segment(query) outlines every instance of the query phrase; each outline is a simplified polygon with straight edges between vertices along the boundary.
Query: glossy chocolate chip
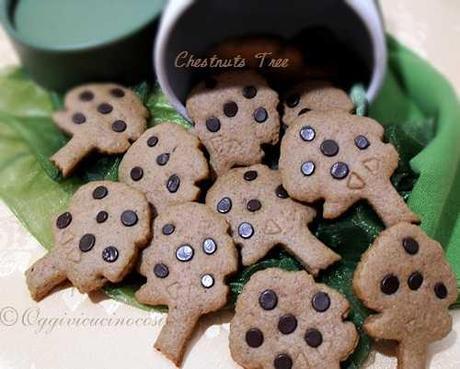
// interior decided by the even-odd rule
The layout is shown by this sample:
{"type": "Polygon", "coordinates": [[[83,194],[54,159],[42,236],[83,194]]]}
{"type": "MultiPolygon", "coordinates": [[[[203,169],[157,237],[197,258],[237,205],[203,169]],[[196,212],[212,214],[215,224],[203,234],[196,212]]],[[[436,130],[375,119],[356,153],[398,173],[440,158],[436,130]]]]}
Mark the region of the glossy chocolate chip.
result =
{"type": "Polygon", "coordinates": [[[153,271],[155,276],[162,279],[167,277],[169,274],[169,269],[166,264],[160,263],[159,263],[154,266],[153,271]]]}
{"type": "Polygon", "coordinates": [[[387,295],[391,295],[395,293],[399,288],[400,283],[398,278],[395,275],[389,274],[382,279],[380,284],[380,288],[383,293],[387,295]]]}
{"type": "Polygon", "coordinates": [[[279,185],[275,190],[276,195],[278,198],[285,199],[289,197],[288,193],[282,185],[279,185]]]}
{"type": "Polygon", "coordinates": [[[231,101],[224,104],[223,109],[224,114],[228,117],[235,117],[238,111],[238,106],[235,102],[231,101]]]}
{"type": "Polygon", "coordinates": [[[108,246],[110,247],[106,247],[102,252],[102,256],[103,260],[109,263],[113,263],[114,262],[118,259],[119,253],[117,248],[113,246],[108,246]]]}
{"type": "Polygon", "coordinates": [[[72,115],[72,122],[76,124],[82,124],[86,122],[86,118],[84,114],[80,113],[76,113],[72,115]]]}
{"type": "Polygon", "coordinates": [[[170,154],[168,153],[163,153],[159,155],[158,155],[156,159],[156,161],[158,165],[162,166],[166,165],[169,160],[170,156],[170,154]]]}
{"type": "Polygon", "coordinates": [[[314,309],[318,312],[324,312],[328,310],[330,306],[331,303],[329,295],[326,293],[321,291],[316,293],[313,297],[311,302],[314,309]]]}
{"type": "Polygon", "coordinates": [[[300,129],[299,134],[303,141],[310,142],[315,139],[316,134],[315,129],[310,126],[305,126],[300,129]]]}
{"type": "Polygon", "coordinates": [[[108,213],[105,211],[101,211],[97,213],[96,219],[97,223],[104,223],[108,218],[108,213]]]}
{"type": "Polygon", "coordinates": [[[94,246],[96,241],[96,239],[94,235],[89,233],[82,236],[79,242],[79,249],[83,252],[87,252],[91,250],[94,246]]]}
{"type": "Polygon", "coordinates": [[[367,149],[370,145],[370,143],[366,137],[362,135],[358,135],[360,136],[355,137],[354,141],[356,146],[357,147],[361,150],[363,150],[367,149]]]}
{"type": "Polygon", "coordinates": [[[254,98],[256,96],[257,92],[257,91],[256,87],[252,86],[245,86],[242,93],[245,98],[250,99],[254,98]]]}
{"type": "Polygon", "coordinates": [[[202,246],[203,252],[208,255],[212,255],[217,249],[217,245],[215,241],[212,238],[208,238],[204,240],[202,246]]]}
{"type": "Polygon", "coordinates": [[[213,276],[209,274],[206,274],[201,277],[201,283],[203,287],[208,289],[209,288],[213,287],[215,281],[213,276]]]}
{"type": "Polygon", "coordinates": [[[81,93],[80,92],[79,98],[81,101],[85,101],[86,102],[90,101],[94,99],[94,95],[91,91],[87,90],[86,90],[81,93]]]}
{"type": "Polygon", "coordinates": [[[292,108],[296,107],[299,103],[300,102],[300,98],[299,94],[295,93],[288,96],[288,98],[286,100],[286,105],[291,108],[292,108]]]}
{"type": "Polygon", "coordinates": [[[265,122],[268,118],[268,114],[265,108],[261,107],[259,107],[254,111],[253,115],[256,122],[261,123],[265,122]]]}
{"type": "Polygon", "coordinates": [[[405,239],[404,237],[402,244],[405,250],[408,254],[413,255],[417,254],[419,250],[419,245],[417,241],[411,237],[406,237],[405,239]]]}
{"type": "Polygon", "coordinates": [[[227,213],[231,210],[232,206],[232,202],[230,198],[228,197],[224,197],[218,202],[217,206],[217,210],[218,212],[223,214],[227,213]]]}
{"type": "Polygon", "coordinates": [[[147,141],[147,145],[150,147],[152,147],[156,146],[159,140],[157,136],[151,136],[147,141]]]}
{"type": "Polygon", "coordinates": [[[121,89],[119,88],[115,88],[110,91],[110,92],[113,97],[121,98],[125,96],[125,92],[121,89]]]}
{"type": "Polygon", "coordinates": [[[238,228],[238,233],[240,237],[244,239],[248,239],[252,237],[254,233],[254,231],[253,227],[250,223],[244,222],[240,224],[238,228]]]}
{"type": "Polygon", "coordinates": [[[189,245],[183,245],[179,247],[178,247],[176,251],[176,257],[179,261],[186,262],[190,261],[193,258],[194,254],[194,249],[189,245]]]}
{"type": "Polygon", "coordinates": [[[315,164],[311,161],[305,161],[301,166],[301,173],[306,176],[310,176],[314,173],[315,169],[315,164]]]}
{"type": "Polygon", "coordinates": [[[247,210],[251,212],[253,212],[257,211],[261,209],[262,205],[260,201],[256,199],[251,199],[247,204],[247,210]]]}
{"type": "Polygon", "coordinates": [[[171,235],[175,230],[175,226],[173,224],[167,223],[169,224],[165,224],[162,228],[162,233],[165,235],[171,235]]]}
{"type": "Polygon", "coordinates": [[[206,120],[206,126],[209,131],[214,133],[219,131],[221,127],[221,124],[219,119],[215,117],[211,117],[206,120]]]}
{"type": "Polygon", "coordinates": [[[169,177],[169,178],[166,185],[167,188],[170,193],[176,193],[178,190],[180,186],[180,178],[175,174],[174,174],[169,177]]]}
{"type": "Polygon", "coordinates": [[[281,333],[285,334],[289,334],[295,331],[297,327],[297,320],[295,316],[291,314],[286,314],[282,316],[281,316],[278,322],[278,328],[281,333]]]}
{"type": "Polygon", "coordinates": [[[259,303],[261,307],[265,310],[272,310],[277,306],[278,300],[277,295],[273,290],[269,289],[267,289],[262,292],[259,297],[259,303]]]}
{"type": "Polygon", "coordinates": [[[99,186],[95,188],[92,194],[93,198],[99,200],[105,198],[108,194],[108,189],[104,186],[99,186]]]}
{"type": "Polygon", "coordinates": [[[136,213],[134,211],[130,210],[125,210],[121,215],[121,220],[122,224],[128,227],[134,226],[138,221],[138,217],[136,213]]]}
{"type": "Polygon", "coordinates": [[[246,171],[243,176],[246,181],[252,181],[256,179],[258,175],[257,171],[253,170],[249,170],[251,171],[246,171]]]}
{"type": "Polygon", "coordinates": [[[311,328],[306,331],[304,338],[306,342],[310,347],[315,348],[319,347],[322,343],[323,339],[322,335],[320,331],[314,328],[311,328]]]}
{"type": "Polygon", "coordinates": [[[448,296],[448,292],[446,287],[444,283],[440,282],[435,284],[434,290],[436,295],[439,299],[444,299],[448,296]]]}
{"type": "Polygon", "coordinates": [[[333,178],[339,180],[343,179],[347,177],[349,173],[349,169],[347,164],[342,162],[336,162],[331,166],[330,173],[333,178]]]}
{"type": "Polygon", "coordinates": [[[252,348],[256,348],[260,347],[263,343],[264,342],[264,338],[263,334],[261,330],[257,328],[250,328],[246,333],[245,337],[247,345],[252,348]]]}
{"type": "Polygon", "coordinates": [[[320,151],[321,151],[323,155],[330,157],[337,155],[337,154],[339,151],[339,147],[337,143],[333,140],[326,140],[322,142],[320,146],[320,151]]]}
{"type": "Polygon", "coordinates": [[[56,222],[56,227],[59,229],[63,229],[67,227],[71,224],[72,220],[72,216],[70,212],[65,212],[63,213],[57,217],[56,222]]]}
{"type": "Polygon", "coordinates": [[[142,179],[143,175],[143,169],[140,167],[133,167],[130,172],[130,176],[133,181],[138,181],[142,179]]]}
{"type": "Polygon", "coordinates": [[[119,133],[125,131],[127,127],[127,124],[122,120],[116,120],[116,121],[112,123],[112,130],[115,132],[119,133]]]}
{"type": "Polygon", "coordinates": [[[424,279],[422,274],[419,272],[413,272],[409,277],[407,282],[410,289],[416,291],[414,290],[418,290],[421,286],[423,282],[424,279]]]}
{"type": "Polygon", "coordinates": [[[274,368],[277,369],[291,369],[293,364],[291,357],[287,354],[280,354],[278,355],[277,355],[274,361],[274,368]]]}
{"type": "Polygon", "coordinates": [[[113,110],[113,106],[107,103],[103,103],[99,105],[97,109],[99,113],[104,114],[108,114],[112,112],[113,110]]]}

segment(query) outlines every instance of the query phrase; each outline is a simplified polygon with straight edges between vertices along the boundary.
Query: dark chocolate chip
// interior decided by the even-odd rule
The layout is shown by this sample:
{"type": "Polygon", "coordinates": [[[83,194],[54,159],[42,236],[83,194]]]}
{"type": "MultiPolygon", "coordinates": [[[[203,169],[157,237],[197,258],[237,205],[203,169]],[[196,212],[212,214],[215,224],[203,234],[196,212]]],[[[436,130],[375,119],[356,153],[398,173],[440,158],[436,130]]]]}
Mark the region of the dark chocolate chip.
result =
{"type": "Polygon", "coordinates": [[[107,103],[103,103],[99,105],[97,109],[99,113],[104,114],[108,114],[112,112],[113,110],[113,106],[107,103]]]}
{"type": "Polygon", "coordinates": [[[152,136],[147,140],[147,144],[149,147],[153,147],[157,145],[158,141],[158,137],[156,136],[152,136]]]}
{"type": "Polygon", "coordinates": [[[97,223],[104,223],[108,218],[108,213],[105,211],[101,211],[97,213],[96,219],[97,223]]]}
{"type": "Polygon", "coordinates": [[[127,124],[122,120],[118,120],[114,122],[113,122],[112,126],[112,130],[116,132],[122,132],[126,130],[127,126],[127,124]]]}
{"type": "Polygon", "coordinates": [[[238,230],[239,236],[244,239],[248,239],[252,237],[254,233],[254,231],[253,227],[250,223],[244,222],[239,225],[238,230]]]}
{"type": "Polygon", "coordinates": [[[315,348],[319,347],[322,343],[323,339],[322,335],[320,331],[314,328],[311,328],[306,331],[304,338],[307,344],[311,347],[315,348]]]}
{"type": "Polygon", "coordinates": [[[411,237],[407,237],[405,238],[404,238],[402,243],[405,250],[408,254],[413,255],[417,254],[419,250],[419,245],[417,241],[411,237]]]}
{"type": "Polygon", "coordinates": [[[86,234],[82,236],[79,242],[79,249],[83,252],[87,252],[91,250],[94,247],[96,240],[95,236],[92,234],[86,234]]]}
{"type": "Polygon", "coordinates": [[[176,193],[178,190],[180,186],[180,177],[175,174],[174,174],[169,177],[169,178],[166,185],[167,188],[170,193],[176,193]]]}
{"type": "Polygon", "coordinates": [[[261,107],[259,107],[254,111],[253,116],[256,122],[261,123],[265,122],[268,118],[268,114],[265,108],[261,107]]]}
{"type": "Polygon", "coordinates": [[[310,126],[305,126],[300,129],[299,134],[303,141],[310,142],[315,138],[316,133],[314,129],[310,126]]]}
{"type": "Polygon", "coordinates": [[[130,172],[130,176],[133,181],[139,181],[143,176],[143,169],[140,167],[133,167],[130,172]]]}
{"type": "Polygon", "coordinates": [[[259,303],[261,307],[265,310],[272,310],[277,306],[278,300],[277,294],[272,290],[271,289],[267,289],[262,292],[259,297],[259,303]]]}
{"type": "Polygon", "coordinates": [[[366,137],[362,135],[358,135],[354,140],[356,146],[361,150],[367,149],[370,145],[370,143],[366,137]]]}
{"type": "Polygon", "coordinates": [[[59,229],[63,229],[67,227],[71,224],[72,220],[72,216],[70,212],[65,212],[63,213],[57,217],[56,222],[56,227],[59,229]]]}
{"type": "Polygon", "coordinates": [[[305,161],[301,166],[301,173],[306,176],[310,176],[314,173],[315,169],[315,164],[311,161],[305,161]]]}
{"type": "Polygon", "coordinates": [[[293,108],[295,107],[299,104],[300,100],[300,98],[299,94],[295,93],[291,95],[286,99],[286,104],[289,108],[293,108]]]}
{"type": "Polygon", "coordinates": [[[400,282],[399,284],[399,280],[395,275],[389,274],[382,279],[380,284],[380,288],[383,293],[387,295],[391,295],[395,293],[399,288],[400,282]]]}
{"type": "Polygon", "coordinates": [[[217,81],[215,78],[210,77],[210,78],[205,79],[204,83],[206,88],[209,89],[214,89],[217,85],[218,82],[217,81]]]}
{"type": "Polygon", "coordinates": [[[413,272],[409,277],[407,282],[410,289],[416,291],[414,290],[418,290],[422,284],[424,279],[422,274],[419,272],[413,272]]]}
{"type": "Polygon", "coordinates": [[[263,343],[264,342],[264,338],[263,334],[261,330],[257,328],[250,328],[246,333],[245,337],[247,345],[252,348],[256,348],[260,347],[263,343]]]}
{"type": "Polygon", "coordinates": [[[206,126],[209,131],[214,133],[219,131],[221,127],[221,124],[219,119],[215,117],[211,117],[206,120],[206,126]]]}
{"type": "Polygon", "coordinates": [[[224,104],[223,109],[224,114],[228,117],[235,117],[238,111],[238,106],[235,102],[231,101],[224,104]]]}
{"type": "Polygon", "coordinates": [[[275,190],[276,195],[278,198],[285,199],[289,197],[288,193],[282,185],[279,185],[275,190]]]}
{"type": "Polygon", "coordinates": [[[282,316],[281,316],[278,322],[278,328],[280,332],[287,335],[295,331],[297,327],[297,320],[295,316],[291,314],[286,314],[282,316]]]}
{"type": "Polygon", "coordinates": [[[81,101],[85,101],[86,102],[90,101],[94,99],[94,95],[91,91],[87,90],[86,90],[81,93],[80,93],[79,97],[81,101]]]}
{"type": "Polygon", "coordinates": [[[311,111],[312,110],[308,108],[304,108],[300,110],[298,114],[298,116],[300,116],[311,111]]]}
{"type": "Polygon", "coordinates": [[[128,227],[130,227],[136,225],[138,221],[138,217],[136,213],[134,211],[130,210],[125,210],[121,215],[121,220],[122,224],[128,227]]]}
{"type": "Polygon", "coordinates": [[[217,207],[217,211],[220,213],[227,213],[231,210],[232,206],[232,202],[230,198],[226,197],[224,197],[218,202],[217,207]]]}
{"type": "Polygon", "coordinates": [[[175,230],[175,226],[173,224],[167,223],[169,224],[165,224],[162,228],[162,233],[165,235],[171,235],[175,230]]]}
{"type": "Polygon", "coordinates": [[[170,156],[170,154],[168,153],[163,153],[159,155],[158,155],[156,159],[156,161],[158,165],[162,166],[166,165],[169,160],[170,156]]]}
{"type": "Polygon", "coordinates": [[[246,171],[243,176],[246,181],[252,181],[256,179],[258,175],[257,171],[253,170],[249,170],[251,171],[246,171]]]}
{"type": "Polygon", "coordinates": [[[245,98],[250,99],[254,98],[256,96],[257,92],[257,91],[256,87],[252,86],[245,86],[242,93],[245,98]]]}
{"type": "Polygon", "coordinates": [[[448,292],[446,287],[444,283],[440,282],[435,284],[434,290],[436,295],[439,299],[444,299],[448,296],[448,292]]]}
{"type": "Polygon", "coordinates": [[[119,253],[117,248],[113,246],[109,246],[102,251],[102,257],[104,261],[111,263],[115,262],[118,259],[119,253]]]}
{"type": "Polygon", "coordinates": [[[313,297],[311,302],[314,309],[318,312],[324,312],[328,310],[329,308],[331,303],[329,295],[326,293],[321,291],[316,293],[313,297]]]}
{"type": "Polygon", "coordinates": [[[115,88],[110,91],[110,92],[113,97],[121,98],[125,96],[125,92],[121,89],[119,88],[115,88]]]}
{"type": "Polygon", "coordinates": [[[202,246],[203,252],[204,252],[208,255],[212,255],[217,249],[217,245],[215,241],[211,238],[208,238],[204,240],[202,246]]]}
{"type": "Polygon", "coordinates": [[[256,199],[251,199],[247,204],[247,209],[248,211],[253,212],[260,210],[262,205],[260,201],[256,199]]]}
{"type": "Polygon", "coordinates": [[[93,198],[98,200],[102,199],[108,195],[108,189],[104,186],[99,186],[95,188],[92,194],[93,198]]]}
{"type": "Polygon", "coordinates": [[[339,147],[337,143],[333,140],[326,140],[322,142],[320,146],[320,149],[323,155],[330,157],[337,155],[337,154],[339,151],[339,147]]]}
{"type": "Polygon", "coordinates": [[[330,173],[334,179],[338,179],[339,180],[343,179],[347,177],[349,173],[349,169],[347,164],[342,162],[336,162],[331,166],[330,173]]]}
{"type": "Polygon", "coordinates": [[[73,113],[72,119],[73,123],[78,124],[82,124],[86,122],[86,118],[84,114],[80,113],[75,113],[74,115],[73,113]]]}
{"type": "Polygon", "coordinates": [[[293,364],[291,357],[287,354],[280,354],[278,355],[277,355],[274,361],[274,368],[277,369],[291,369],[293,364]]]}
{"type": "Polygon", "coordinates": [[[164,264],[163,263],[159,263],[155,265],[153,271],[155,276],[159,278],[165,278],[169,275],[169,271],[168,267],[164,264]]]}

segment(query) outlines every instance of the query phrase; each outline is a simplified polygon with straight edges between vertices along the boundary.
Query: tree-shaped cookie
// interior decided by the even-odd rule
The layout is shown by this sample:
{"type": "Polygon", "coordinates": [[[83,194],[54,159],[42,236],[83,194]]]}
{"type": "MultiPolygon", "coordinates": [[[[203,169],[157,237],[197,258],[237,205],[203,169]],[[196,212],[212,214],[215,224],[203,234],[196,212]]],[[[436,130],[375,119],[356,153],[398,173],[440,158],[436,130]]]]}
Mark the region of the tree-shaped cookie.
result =
{"type": "Polygon", "coordinates": [[[229,227],[224,218],[214,213],[204,205],[196,203],[185,203],[173,206],[160,213],[154,222],[154,237],[150,246],[143,253],[140,272],[147,277],[147,283],[136,293],[136,297],[140,302],[151,305],[167,305],[169,309],[167,320],[155,344],[156,348],[177,365],[181,362],[184,350],[196,324],[201,315],[217,310],[226,304],[229,289],[225,282],[226,276],[237,270],[237,251],[231,238],[228,234],[229,227]]]}
{"type": "Polygon", "coordinates": [[[444,256],[443,249],[439,243],[429,238],[419,227],[406,223],[401,223],[383,231],[364,255],[356,270],[353,280],[354,291],[366,306],[379,313],[370,317],[365,321],[364,328],[369,335],[377,339],[393,340],[399,342],[398,369],[426,369],[426,353],[429,344],[446,336],[452,328],[452,318],[448,312],[448,307],[456,301],[457,295],[456,278],[444,256]]]}
{"type": "Polygon", "coordinates": [[[106,181],[97,181],[82,186],[72,197],[68,211],[58,216],[53,226],[54,236],[54,248],[45,256],[34,263],[26,273],[28,286],[32,296],[35,300],[39,300],[46,296],[57,286],[68,280],[81,292],[86,293],[100,288],[107,282],[120,282],[128,272],[132,270],[137,259],[139,249],[147,245],[151,236],[151,216],[149,204],[144,195],[139,191],[121,183],[106,181]]]}
{"type": "Polygon", "coordinates": [[[326,112],[312,111],[298,117],[289,127],[282,142],[279,166],[282,176],[282,182],[291,197],[300,201],[312,202],[321,199],[325,199],[323,216],[328,219],[338,217],[359,199],[367,199],[387,227],[400,222],[415,222],[419,219],[407,206],[390,182],[390,178],[397,166],[399,157],[393,145],[382,142],[384,131],[383,127],[372,119],[339,112],[326,112]]]}
{"type": "Polygon", "coordinates": [[[124,156],[119,168],[119,176],[120,180],[140,190],[146,194],[147,198],[155,207],[157,211],[161,211],[172,205],[196,200],[200,192],[197,182],[207,179],[209,172],[208,163],[201,149],[201,145],[197,137],[192,135],[179,125],[172,123],[163,123],[146,131],[130,148],[124,156]]]}
{"type": "Polygon", "coordinates": [[[208,206],[225,217],[231,225],[233,237],[236,243],[241,245],[242,261],[244,265],[253,264],[266,255],[274,246],[281,244],[285,249],[296,257],[312,274],[316,274],[341,258],[311,234],[307,226],[313,219],[316,212],[311,208],[298,203],[289,198],[281,183],[281,177],[278,171],[272,170],[261,164],[246,168],[235,168],[219,178],[207,194],[206,202],[208,206]]]}
{"type": "Polygon", "coordinates": [[[316,283],[306,271],[290,272],[274,268],[258,272],[251,277],[237,301],[235,315],[230,324],[230,348],[233,359],[244,368],[273,369],[340,369],[340,362],[344,360],[353,352],[358,340],[356,329],[351,322],[344,322],[349,310],[349,303],[341,294],[325,285],[316,283]]]}
{"type": "Polygon", "coordinates": [[[72,137],[68,143],[56,153],[50,159],[61,171],[64,176],[68,176],[74,170],[78,163],[92,151],[98,151],[104,154],[122,154],[129,148],[131,142],[135,141],[144,131],[146,127],[146,121],[149,115],[148,111],[134,92],[116,84],[89,84],[74,88],[67,93],[65,99],[65,109],[54,114],[53,119],[59,128],[72,137]]]}
{"type": "Polygon", "coordinates": [[[282,119],[284,124],[288,126],[301,115],[309,111],[314,110],[327,112],[328,111],[340,111],[350,113],[355,109],[354,104],[345,91],[333,86],[332,84],[326,81],[316,80],[310,80],[297,85],[287,96],[284,101],[284,114],[282,119]]]}
{"type": "Polygon", "coordinates": [[[263,156],[262,144],[276,144],[279,139],[279,115],[277,110],[278,96],[276,92],[270,88],[265,80],[254,72],[245,71],[227,72],[199,84],[191,92],[186,104],[189,116],[194,122],[193,132],[198,136],[206,147],[210,155],[210,163],[217,175],[221,175],[234,166],[245,166],[260,163],[263,156]]]}

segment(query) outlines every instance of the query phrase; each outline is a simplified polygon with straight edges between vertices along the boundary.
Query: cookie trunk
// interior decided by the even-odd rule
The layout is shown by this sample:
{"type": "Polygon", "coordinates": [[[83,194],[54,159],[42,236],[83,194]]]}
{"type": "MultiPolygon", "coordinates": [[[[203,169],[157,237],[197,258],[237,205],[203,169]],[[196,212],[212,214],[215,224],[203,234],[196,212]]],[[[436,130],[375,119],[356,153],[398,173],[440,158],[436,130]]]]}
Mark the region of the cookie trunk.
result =
{"type": "Polygon", "coordinates": [[[82,140],[82,139],[75,136],[70,139],[66,145],[64,146],[50,158],[50,159],[59,169],[64,177],[70,175],[81,160],[92,151],[92,148],[89,141],[82,140]]]}
{"type": "Polygon", "coordinates": [[[422,342],[410,342],[408,343],[400,343],[398,351],[398,369],[426,369],[426,355],[427,349],[426,345],[422,342]]]}

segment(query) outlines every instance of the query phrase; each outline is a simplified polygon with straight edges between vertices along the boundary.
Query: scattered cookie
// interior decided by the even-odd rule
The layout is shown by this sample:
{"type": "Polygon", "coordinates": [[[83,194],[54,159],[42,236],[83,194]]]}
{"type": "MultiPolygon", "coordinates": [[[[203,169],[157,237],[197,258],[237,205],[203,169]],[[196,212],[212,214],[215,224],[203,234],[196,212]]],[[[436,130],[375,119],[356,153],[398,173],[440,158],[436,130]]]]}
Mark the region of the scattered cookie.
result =
{"type": "Polygon", "coordinates": [[[358,340],[357,332],[352,322],[344,322],[349,310],[349,303],[342,295],[325,285],[315,283],[312,277],[306,271],[290,272],[274,268],[255,273],[245,286],[236,304],[236,313],[230,324],[230,349],[233,359],[244,368],[277,369],[305,368],[318,369],[340,369],[340,364],[353,352],[358,340]]]}
{"type": "Polygon", "coordinates": [[[263,152],[261,145],[266,144],[276,144],[279,139],[279,131],[280,123],[277,109],[278,99],[277,93],[270,88],[265,80],[254,72],[241,71],[239,72],[227,72],[199,84],[188,97],[186,105],[189,116],[194,122],[193,132],[198,136],[206,147],[210,155],[210,163],[217,175],[221,175],[234,166],[245,166],[258,163],[262,160],[263,152]]]}
{"type": "Polygon", "coordinates": [[[353,103],[345,91],[335,87],[327,81],[317,81],[311,80],[298,85],[288,94],[284,101],[284,114],[282,119],[284,124],[288,126],[300,115],[312,110],[322,111],[326,112],[333,111],[340,111],[349,113],[353,112],[355,108],[353,103]]]}
{"type": "Polygon", "coordinates": [[[398,164],[399,155],[393,146],[382,141],[384,132],[383,127],[372,119],[339,112],[326,112],[312,111],[298,117],[288,129],[282,141],[279,166],[282,176],[282,182],[291,197],[300,201],[313,202],[320,199],[325,199],[323,216],[327,219],[337,218],[359,199],[367,199],[387,227],[400,222],[417,222],[418,218],[407,206],[389,180],[398,164]]]}
{"type": "Polygon", "coordinates": [[[68,143],[49,159],[61,170],[63,176],[68,176],[75,168],[80,161],[91,152],[96,150],[104,154],[122,154],[129,148],[131,142],[135,141],[144,131],[146,127],[146,121],[149,115],[148,111],[133,91],[115,84],[89,84],[77,87],[68,92],[65,98],[65,110],[54,113],[53,118],[58,127],[72,137],[68,143]]]}
{"type": "Polygon", "coordinates": [[[36,300],[40,300],[50,293],[55,287],[68,280],[83,294],[100,288],[107,282],[120,282],[127,273],[131,271],[137,259],[139,249],[145,246],[149,242],[151,235],[150,223],[151,219],[150,208],[148,202],[142,193],[121,183],[106,181],[97,181],[82,186],[72,197],[68,211],[58,216],[53,227],[55,244],[53,249],[44,257],[34,263],[26,273],[27,283],[32,296],[36,300]]]}
{"type": "Polygon", "coordinates": [[[229,290],[224,278],[237,270],[237,251],[231,238],[228,234],[228,225],[224,219],[213,212],[204,205],[196,203],[186,203],[170,207],[154,220],[154,238],[149,248],[144,251],[140,270],[147,278],[147,283],[136,293],[136,297],[140,302],[151,305],[168,305],[169,309],[167,320],[155,344],[156,348],[177,365],[181,362],[185,347],[200,316],[204,314],[218,310],[226,304],[229,290]]]}
{"type": "Polygon", "coordinates": [[[186,129],[174,123],[162,123],[146,131],[131,147],[125,155],[119,167],[119,177],[121,181],[144,192],[148,200],[159,212],[172,205],[196,200],[200,192],[197,182],[206,179],[209,174],[209,170],[206,158],[201,150],[198,138],[188,133],[186,129]]]}
{"type": "Polygon", "coordinates": [[[280,244],[300,261],[310,273],[316,274],[341,258],[312,235],[307,226],[314,219],[315,211],[311,208],[295,202],[289,198],[281,183],[281,177],[278,171],[272,170],[261,164],[246,168],[235,168],[219,178],[207,194],[206,202],[208,206],[218,213],[222,214],[231,225],[234,241],[241,246],[242,261],[244,265],[253,264],[263,257],[275,246],[280,244]]]}
{"type": "Polygon", "coordinates": [[[452,329],[452,318],[448,312],[448,307],[456,301],[457,297],[456,277],[445,259],[441,245],[427,236],[419,227],[406,223],[401,223],[383,231],[363,256],[355,272],[353,283],[355,294],[363,301],[366,306],[379,313],[370,317],[365,321],[364,328],[369,335],[377,339],[393,340],[399,342],[398,369],[426,369],[426,354],[429,344],[446,336],[452,329]]]}

